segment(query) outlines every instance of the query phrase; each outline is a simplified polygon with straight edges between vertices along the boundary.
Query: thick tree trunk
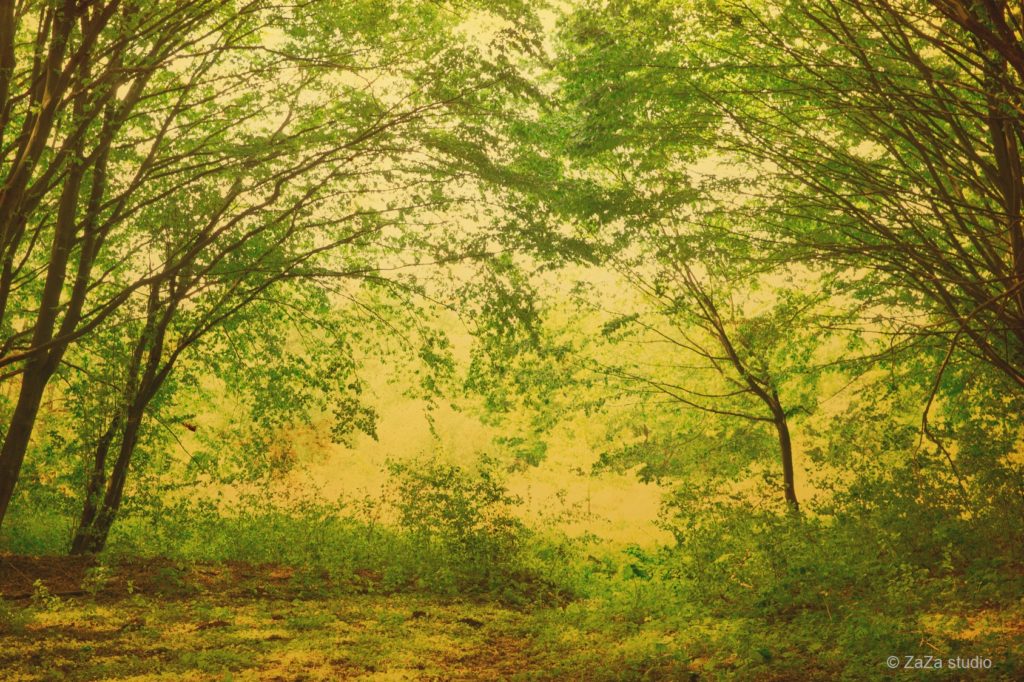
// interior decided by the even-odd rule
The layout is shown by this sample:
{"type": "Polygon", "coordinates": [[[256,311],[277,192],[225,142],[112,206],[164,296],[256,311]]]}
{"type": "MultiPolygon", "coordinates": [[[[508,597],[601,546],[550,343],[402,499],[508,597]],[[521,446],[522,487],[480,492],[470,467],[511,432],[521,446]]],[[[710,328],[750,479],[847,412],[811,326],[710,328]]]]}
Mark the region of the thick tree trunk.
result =
{"type": "Polygon", "coordinates": [[[0,524],[1,524],[11,501],[39,409],[45,387],[50,375],[45,365],[37,362],[27,367],[22,376],[22,382],[16,406],[10,420],[7,433],[0,449],[0,524]]]}
{"type": "MultiPolygon", "coordinates": [[[[62,357],[67,344],[60,344],[47,348],[53,340],[75,231],[75,216],[81,185],[81,172],[72,172],[66,180],[59,205],[47,274],[33,331],[32,346],[38,349],[27,363],[23,375],[18,400],[0,451],[0,526],[3,521],[14,491],[39,410],[44,390],[62,357]]],[[[65,314],[65,323],[73,312],[70,308],[76,303],[71,302],[65,314]]]]}

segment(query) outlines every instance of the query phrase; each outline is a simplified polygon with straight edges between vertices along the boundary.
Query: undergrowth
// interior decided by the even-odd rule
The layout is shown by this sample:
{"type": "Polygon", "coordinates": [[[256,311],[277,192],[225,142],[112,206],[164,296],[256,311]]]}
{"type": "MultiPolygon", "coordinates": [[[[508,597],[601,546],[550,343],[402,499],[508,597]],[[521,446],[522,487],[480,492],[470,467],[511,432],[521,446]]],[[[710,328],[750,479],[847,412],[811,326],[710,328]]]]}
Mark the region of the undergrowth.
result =
{"type": "MultiPolygon", "coordinates": [[[[768,503],[772,489],[742,496],[711,485],[678,485],[667,498],[661,523],[676,539],[667,547],[611,547],[560,537],[527,527],[515,513],[518,502],[494,471],[422,463],[415,467],[393,466],[394,485],[385,499],[346,505],[326,503],[313,496],[274,501],[259,497],[240,498],[227,512],[210,502],[183,498],[174,509],[153,508],[122,519],[102,560],[156,555],[177,561],[270,563],[294,567],[294,579],[313,597],[327,593],[418,594],[497,601],[525,609],[519,635],[529,641],[535,662],[552,679],[608,680],[716,678],[739,679],[873,679],[888,676],[887,657],[941,660],[945,667],[916,672],[937,679],[960,679],[964,672],[948,669],[950,659],[989,661],[982,677],[1018,680],[1024,668],[1024,577],[1021,516],[1006,501],[1000,514],[975,514],[976,501],[915,475],[910,466],[859,476],[854,484],[807,503],[799,516],[768,503]]],[[[5,528],[4,549],[11,552],[62,551],[49,520],[37,510],[30,524],[15,516],[5,528]]],[[[13,629],[21,617],[9,608],[0,615],[13,629]]],[[[103,565],[89,573],[90,582],[103,585],[103,565]]],[[[39,590],[31,608],[47,608],[46,594],[39,590]]]]}

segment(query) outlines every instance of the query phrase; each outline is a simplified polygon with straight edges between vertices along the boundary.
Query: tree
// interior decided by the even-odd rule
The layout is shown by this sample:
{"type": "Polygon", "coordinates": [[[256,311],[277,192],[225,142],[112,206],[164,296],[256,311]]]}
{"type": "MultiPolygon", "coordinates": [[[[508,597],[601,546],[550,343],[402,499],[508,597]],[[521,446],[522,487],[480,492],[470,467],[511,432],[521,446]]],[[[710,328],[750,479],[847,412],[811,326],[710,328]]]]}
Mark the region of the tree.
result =
{"type": "Polygon", "coordinates": [[[215,72],[231,53],[249,48],[265,23],[266,6],[260,3],[238,4],[221,0],[176,6],[112,2],[21,3],[6,13],[14,19],[5,29],[0,52],[10,66],[3,80],[0,123],[2,190],[0,194],[0,327],[4,334],[0,366],[9,378],[16,376],[21,383],[0,450],[0,521],[8,507],[46,387],[72,341],[96,327],[136,291],[157,283],[151,271],[110,251],[146,247],[123,229],[139,212],[166,197],[166,187],[182,191],[212,172],[238,173],[251,161],[215,148],[210,137],[192,137],[192,144],[174,144],[193,127],[224,131],[253,113],[239,90],[244,78],[223,79],[215,72]],[[118,269],[132,273],[118,289],[103,287],[118,269]],[[165,194],[147,192],[151,183],[162,182],[165,194]],[[98,269],[107,253],[111,269],[98,269]]]}
{"type": "MultiPolygon", "coordinates": [[[[1006,3],[970,5],[958,2],[843,0],[836,2],[783,3],[703,2],[681,5],[654,2],[585,7],[566,30],[571,68],[589,68],[594,75],[573,80],[573,101],[601,112],[602,130],[583,124],[584,140],[607,150],[624,140],[633,160],[661,179],[669,166],[678,174],[704,156],[723,162],[705,174],[715,180],[742,177],[733,190],[761,200],[738,207],[738,213],[758,220],[762,245],[790,258],[820,262],[852,273],[851,290],[901,311],[927,309],[930,320],[906,332],[983,358],[1018,386],[1024,386],[1024,303],[1021,299],[1020,144],[1021,86],[1017,12],[1006,3]]],[[[690,186],[652,183],[651,193],[664,203],[683,196],[690,186]]]]}
{"type": "MultiPolygon", "coordinates": [[[[663,227],[635,237],[629,253],[615,253],[609,261],[638,297],[627,314],[612,312],[602,330],[608,349],[596,349],[596,371],[616,381],[609,389],[627,396],[640,396],[644,412],[676,411],[691,412],[692,418],[676,416],[663,423],[664,434],[643,427],[644,442],[664,441],[661,454],[630,446],[626,460],[658,475],[674,473],[669,463],[689,458],[707,471],[712,454],[726,458],[761,455],[765,446],[763,426],[770,425],[781,470],[783,499],[794,512],[799,508],[796,491],[791,421],[797,413],[811,414],[815,408],[817,379],[835,365],[835,351],[825,344],[838,314],[828,305],[833,290],[813,272],[783,274],[753,266],[740,252],[719,247],[714,253],[701,247],[701,235],[663,227]],[[809,285],[818,288],[813,294],[802,291],[809,285]]],[[[616,458],[608,455],[605,464],[616,458]]]]}
{"type": "MultiPolygon", "coordinates": [[[[833,299],[840,319],[823,324],[868,349],[860,358],[837,359],[834,366],[865,369],[883,359],[915,368],[914,381],[931,389],[922,403],[922,432],[955,471],[958,466],[943,441],[952,434],[928,424],[935,406],[953,415],[961,410],[962,374],[978,360],[996,369],[994,393],[1004,395],[1024,385],[1024,311],[1020,299],[1021,230],[1019,12],[1007,4],[876,0],[825,2],[586,3],[566,17],[560,35],[560,114],[552,118],[562,148],[594,179],[600,198],[580,213],[599,226],[609,244],[628,252],[642,242],[656,242],[665,220],[717,227],[717,236],[693,242],[694,262],[708,264],[726,249],[735,254],[723,273],[752,266],[785,272],[796,264],[816,272],[844,294],[833,299]]],[[[988,465],[1001,468],[994,454],[988,465]]],[[[714,301],[719,291],[703,291],[714,301]]]]}
{"type": "MultiPolygon", "coordinates": [[[[512,80],[513,70],[507,62],[474,62],[454,30],[464,15],[430,3],[406,3],[385,13],[358,4],[310,3],[302,13],[267,3],[192,3],[185,9],[110,6],[102,22],[98,2],[81,16],[75,6],[26,5],[18,18],[24,31],[31,11],[38,10],[44,28],[71,13],[92,31],[76,52],[81,82],[71,88],[85,115],[94,109],[83,93],[96,92],[107,113],[84,121],[80,140],[59,125],[52,132],[81,159],[53,200],[59,205],[57,225],[51,231],[41,204],[21,207],[13,222],[27,226],[34,237],[7,242],[21,309],[5,318],[10,330],[0,362],[22,385],[0,453],[0,520],[9,503],[45,389],[72,342],[93,331],[134,298],[145,299],[141,314],[147,319],[134,343],[121,412],[113,417],[108,432],[122,438],[117,470],[126,469],[138,421],[181,353],[230,316],[284,279],[371,276],[370,251],[332,262],[331,255],[343,247],[365,248],[381,235],[410,223],[413,210],[423,215],[466,200],[439,192],[440,181],[458,176],[445,145],[461,141],[450,117],[477,106],[491,85],[512,80]],[[110,52],[151,55],[139,65],[110,64],[110,52]],[[40,306],[30,280],[36,264],[47,273],[40,306]],[[28,309],[36,320],[28,329],[14,329],[28,309]],[[45,256],[35,246],[50,235],[55,248],[45,256]],[[104,67],[127,82],[106,75],[94,84],[92,72],[104,67]],[[88,201],[80,199],[82,177],[88,177],[88,201]],[[74,272],[75,286],[64,292],[68,271],[74,272]],[[92,42],[104,48],[94,55],[92,42]]],[[[393,241],[394,250],[429,244],[450,256],[456,247],[449,235],[393,241]]],[[[54,159],[39,157],[40,176],[61,172],[54,159]]],[[[10,188],[20,177],[20,161],[12,166],[10,188]]]]}

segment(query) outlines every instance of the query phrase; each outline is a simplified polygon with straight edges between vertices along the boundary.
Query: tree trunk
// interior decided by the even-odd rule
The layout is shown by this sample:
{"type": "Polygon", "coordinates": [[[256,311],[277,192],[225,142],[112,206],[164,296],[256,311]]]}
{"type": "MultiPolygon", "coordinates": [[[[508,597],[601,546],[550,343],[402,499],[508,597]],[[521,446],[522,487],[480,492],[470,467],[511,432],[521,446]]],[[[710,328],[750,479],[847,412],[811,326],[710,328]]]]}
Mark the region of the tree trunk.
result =
{"type": "Polygon", "coordinates": [[[128,471],[140,431],[143,408],[134,411],[127,419],[117,458],[112,471],[102,503],[93,515],[90,525],[86,528],[78,528],[82,539],[79,548],[72,547],[72,554],[97,554],[103,551],[122,499],[128,471]]]}
{"type": "Polygon", "coordinates": [[[784,489],[784,495],[787,503],[794,512],[799,512],[799,506],[795,490],[795,480],[791,439],[786,416],[780,406],[778,409],[773,409],[773,421],[777,432],[783,471],[784,489]]]}
{"type": "MultiPolygon", "coordinates": [[[[37,350],[25,366],[17,404],[0,452],[0,526],[8,509],[38,414],[44,390],[62,357],[67,344],[56,344],[51,348],[47,347],[53,340],[71,249],[75,234],[75,221],[76,205],[81,187],[81,172],[72,172],[66,181],[59,206],[47,274],[33,331],[32,344],[37,350]]],[[[72,313],[71,301],[65,315],[65,322],[72,313]]]]}
{"type": "Polygon", "coordinates": [[[0,452],[0,525],[9,506],[31,436],[44,391],[49,379],[45,364],[36,362],[26,368],[22,376],[22,381],[17,403],[9,423],[9,427],[0,452]]]}
{"type": "Polygon", "coordinates": [[[106,460],[111,445],[120,425],[120,419],[115,419],[101,437],[95,449],[93,469],[87,484],[83,508],[79,523],[72,541],[70,555],[86,554],[89,550],[93,527],[100,507],[100,502],[106,486],[106,460]]]}
{"type": "Polygon", "coordinates": [[[772,421],[777,432],[783,469],[784,485],[784,498],[791,511],[795,513],[799,513],[799,506],[795,491],[795,481],[792,451],[792,446],[787,417],[776,388],[770,378],[758,377],[754,374],[736,349],[714,302],[687,267],[684,282],[704,311],[704,319],[709,323],[709,330],[717,336],[720,345],[730,362],[753,394],[765,404],[772,416],[772,421]]]}
{"type": "Polygon", "coordinates": [[[134,350],[128,373],[124,409],[115,416],[97,446],[93,473],[90,479],[81,519],[71,549],[71,554],[98,553],[104,549],[111,528],[120,506],[129,467],[139,436],[143,417],[150,402],[163,384],[173,364],[173,360],[161,367],[166,332],[178,304],[173,300],[165,309],[160,307],[160,284],[155,282],[151,287],[147,309],[147,321],[134,350]],[[123,423],[123,429],[116,459],[101,504],[96,505],[106,477],[106,458],[112,441],[123,423]],[[148,358],[143,371],[142,360],[146,354],[148,358]]]}

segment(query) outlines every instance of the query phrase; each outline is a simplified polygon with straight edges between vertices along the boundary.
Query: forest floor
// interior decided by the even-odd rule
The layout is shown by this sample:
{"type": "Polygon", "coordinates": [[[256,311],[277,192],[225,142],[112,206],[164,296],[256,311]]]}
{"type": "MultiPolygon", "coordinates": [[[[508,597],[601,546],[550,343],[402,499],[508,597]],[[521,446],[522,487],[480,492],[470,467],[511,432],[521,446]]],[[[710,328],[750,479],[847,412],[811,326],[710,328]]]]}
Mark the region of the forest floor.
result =
{"type": "Polygon", "coordinates": [[[515,607],[496,601],[447,598],[415,590],[413,585],[391,590],[373,570],[356,570],[346,578],[279,565],[235,562],[193,563],[136,558],[99,564],[82,557],[30,557],[0,554],[0,682],[63,680],[211,681],[420,680],[671,680],[716,679],[782,680],[889,679],[894,673],[874,651],[892,651],[894,627],[910,630],[919,650],[966,657],[984,654],[994,662],[992,670],[899,671],[911,679],[1021,679],[1024,603],[962,607],[954,599],[938,609],[925,607],[909,621],[880,616],[876,625],[853,611],[835,632],[813,630],[800,620],[753,623],[743,616],[659,621],[651,618],[639,591],[634,604],[602,605],[586,599],[515,607]],[[852,660],[835,641],[851,634],[877,642],[852,660]]]}
{"type": "MultiPolygon", "coordinates": [[[[530,613],[496,604],[444,599],[416,594],[350,594],[330,596],[323,592],[322,576],[307,576],[285,567],[240,564],[180,565],[164,560],[131,561],[112,568],[95,567],[86,559],[74,557],[34,557],[0,556],[0,669],[6,682],[38,680],[505,680],[531,670],[528,641],[530,613]]],[[[372,583],[377,577],[368,572],[358,578],[372,583]]]]}

